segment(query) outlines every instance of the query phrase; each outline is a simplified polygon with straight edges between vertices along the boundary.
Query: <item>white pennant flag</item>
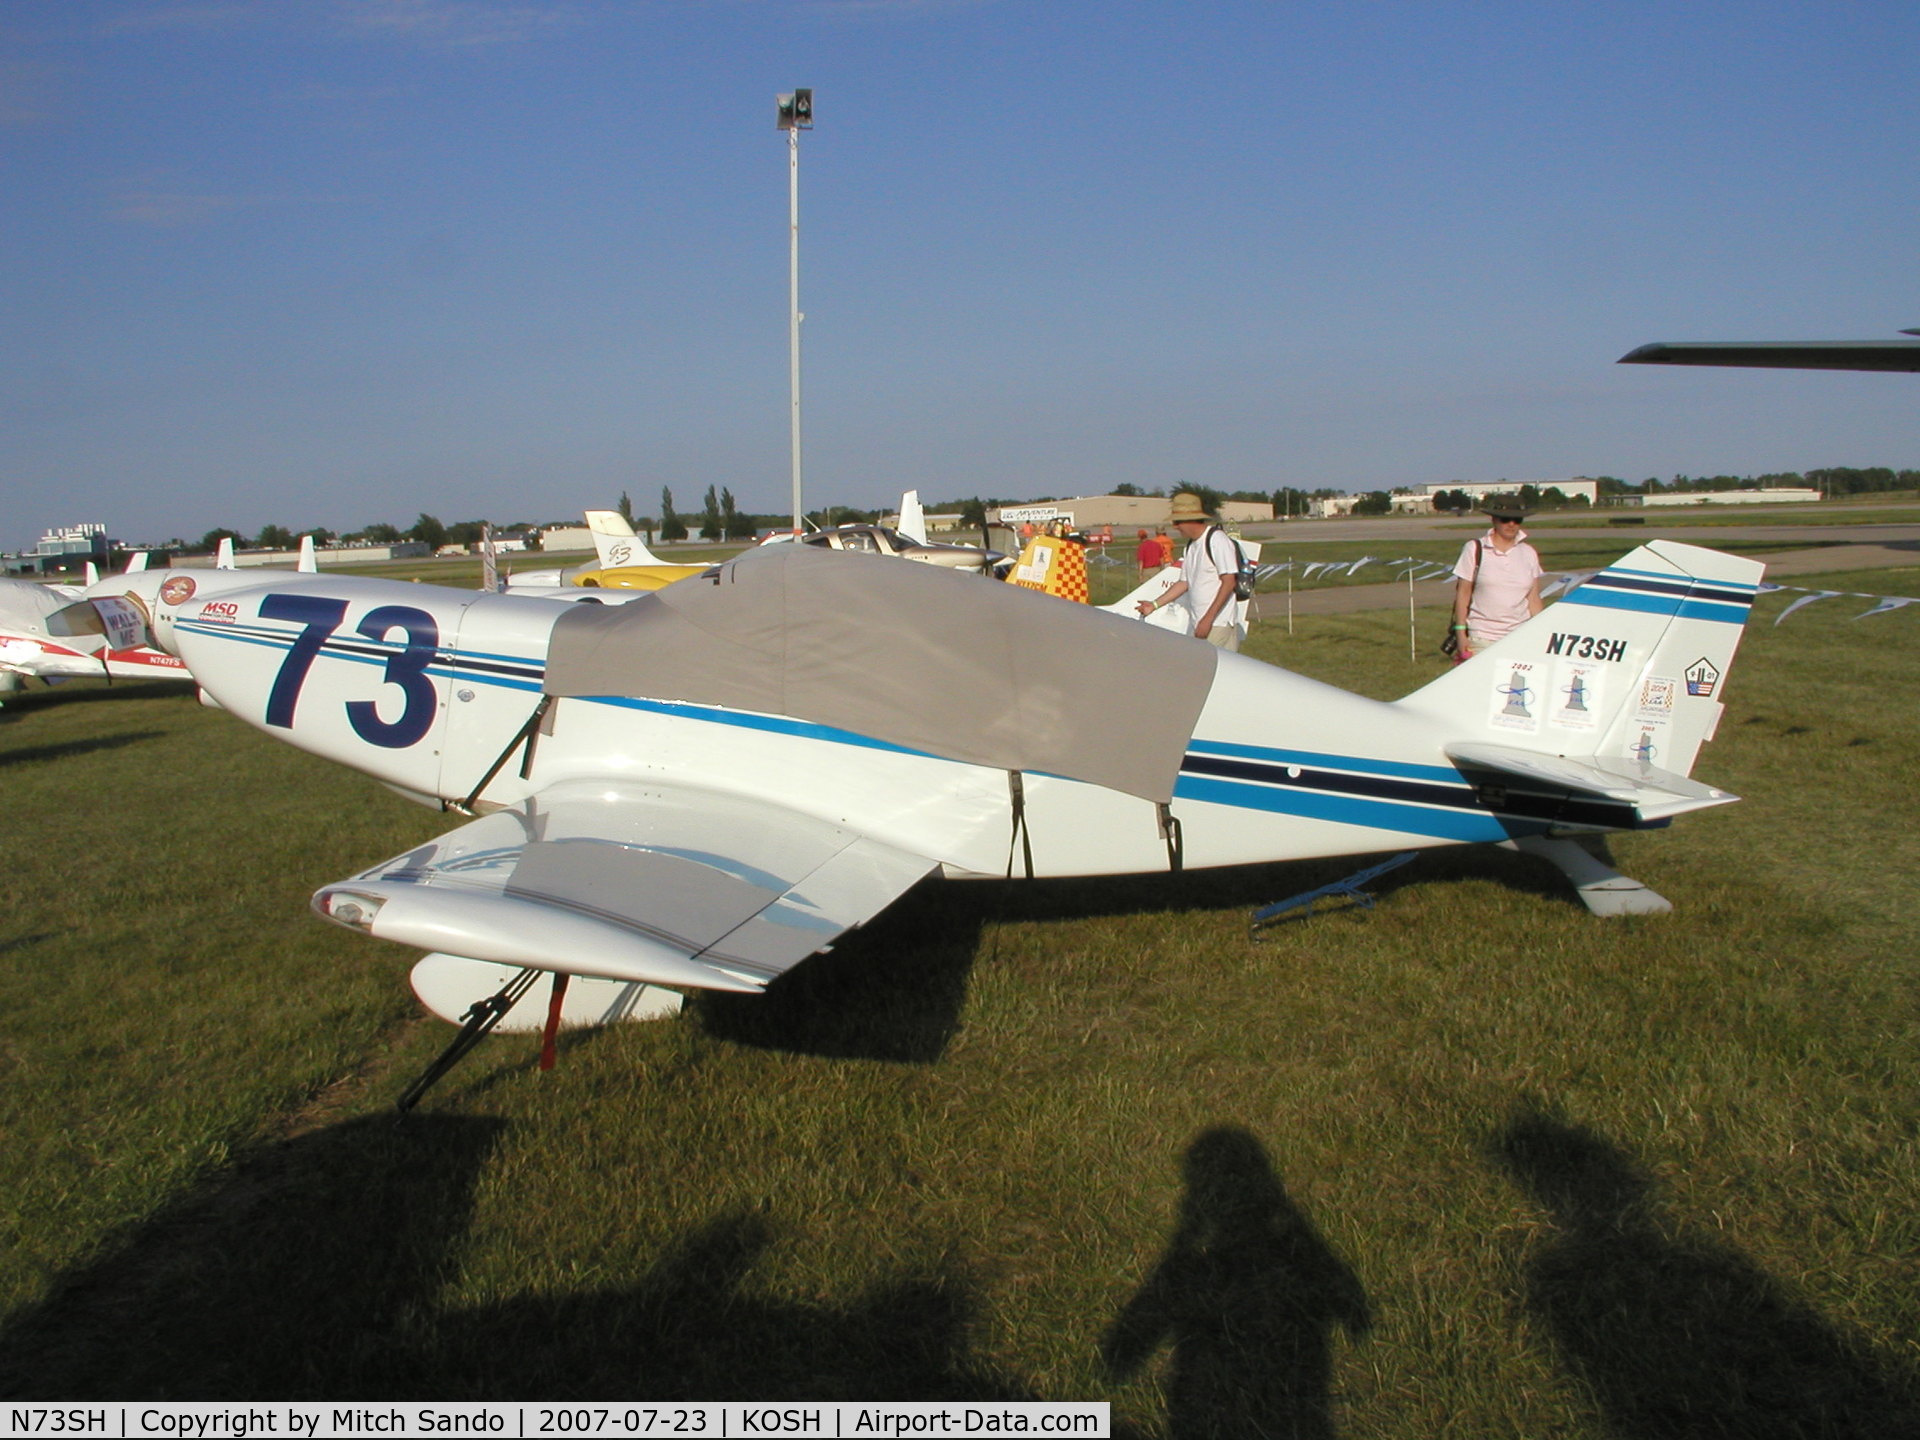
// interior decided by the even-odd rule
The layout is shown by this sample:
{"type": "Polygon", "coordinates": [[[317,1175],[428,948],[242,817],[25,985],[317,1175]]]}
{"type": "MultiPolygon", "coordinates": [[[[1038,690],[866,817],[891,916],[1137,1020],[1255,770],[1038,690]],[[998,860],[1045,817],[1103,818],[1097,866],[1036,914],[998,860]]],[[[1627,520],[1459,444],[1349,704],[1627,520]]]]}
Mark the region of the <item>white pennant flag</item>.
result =
{"type": "Polygon", "coordinates": [[[1910,604],[1920,603],[1920,598],[1897,596],[1879,597],[1878,602],[1875,606],[1855,617],[1856,620],[1903,607],[1910,604]]]}
{"type": "Polygon", "coordinates": [[[1832,598],[1845,592],[1820,591],[1805,595],[1788,606],[1776,618],[1774,623],[1776,627],[1795,611],[1805,606],[1827,598],[1832,598]]]}

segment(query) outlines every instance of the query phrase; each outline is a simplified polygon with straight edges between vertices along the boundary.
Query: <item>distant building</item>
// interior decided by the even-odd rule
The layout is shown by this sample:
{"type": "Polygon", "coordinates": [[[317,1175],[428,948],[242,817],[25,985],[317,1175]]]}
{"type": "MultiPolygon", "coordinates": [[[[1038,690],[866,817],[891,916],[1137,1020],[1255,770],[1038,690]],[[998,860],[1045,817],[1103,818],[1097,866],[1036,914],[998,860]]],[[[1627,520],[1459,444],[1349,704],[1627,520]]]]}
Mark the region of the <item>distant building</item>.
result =
{"type": "MultiPolygon", "coordinates": [[[[1028,523],[1039,525],[1060,517],[1080,531],[1110,528],[1117,534],[1141,528],[1158,529],[1170,524],[1171,502],[1169,497],[1104,495],[1063,499],[1026,505],[1008,505],[987,511],[990,522],[1017,527],[1028,523]]],[[[1221,519],[1238,525],[1274,519],[1273,505],[1262,502],[1223,501],[1220,508],[1221,519]]]]}
{"type": "Polygon", "coordinates": [[[7,558],[6,570],[14,574],[44,574],[56,571],[79,568],[90,560],[104,567],[116,543],[108,537],[106,525],[97,523],[82,523],[44,532],[33,551],[7,558]]]}
{"type": "Polygon", "coordinates": [[[1537,493],[1544,495],[1550,489],[1556,489],[1569,501],[1584,497],[1590,506],[1598,503],[1598,480],[1576,477],[1567,479],[1505,480],[1490,482],[1448,482],[1411,487],[1405,492],[1411,496],[1424,497],[1430,505],[1432,497],[1444,492],[1459,491],[1464,493],[1478,505],[1490,494],[1516,494],[1525,486],[1531,485],[1537,493]]]}
{"type": "Polygon", "coordinates": [[[587,526],[554,526],[540,532],[542,551],[549,552],[592,551],[596,549],[593,533],[587,526]]]}
{"type": "Polygon", "coordinates": [[[1698,505],[1813,503],[1823,498],[1819,490],[1781,487],[1766,489],[1652,494],[1639,497],[1637,503],[1650,507],[1665,507],[1698,505]]]}

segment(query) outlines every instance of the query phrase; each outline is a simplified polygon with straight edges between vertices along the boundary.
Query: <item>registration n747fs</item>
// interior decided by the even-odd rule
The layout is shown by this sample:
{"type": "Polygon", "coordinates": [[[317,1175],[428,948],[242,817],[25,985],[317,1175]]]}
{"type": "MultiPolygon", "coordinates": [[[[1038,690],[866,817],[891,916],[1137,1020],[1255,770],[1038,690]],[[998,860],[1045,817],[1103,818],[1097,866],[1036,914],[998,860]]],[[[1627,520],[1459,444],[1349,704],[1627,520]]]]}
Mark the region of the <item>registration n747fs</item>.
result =
{"type": "Polygon", "coordinates": [[[1664,900],[1605,864],[1604,832],[1647,828],[1737,797],[1687,777],[1722,713],[1721,692],[1763,569],[1759,562],[1658,540],[1600,572],[1491,648],[1397,702],[1379,702],[1102,611],[924,565],[883,565],[795,544],[761,549],[619,607],[326,575],[211,572],[130,575],[95,606],[137,613],[151,642],[183,660],[211,703],[274,736],[357,769],[406,794],[468,817],[442,837],[317,891],[313,907],[330,921],[426,950],[413,982],[428,1007],[452,1020],[520,974],[580,977],[564,997],[500,1000],[508,1029],[656,1014],[689,987],[755,993],[928,877],[1088,876],[1362,854],[1453,844],[1516,844],[1558,864],[1600,914],[1665,909],[1664,900]]]}

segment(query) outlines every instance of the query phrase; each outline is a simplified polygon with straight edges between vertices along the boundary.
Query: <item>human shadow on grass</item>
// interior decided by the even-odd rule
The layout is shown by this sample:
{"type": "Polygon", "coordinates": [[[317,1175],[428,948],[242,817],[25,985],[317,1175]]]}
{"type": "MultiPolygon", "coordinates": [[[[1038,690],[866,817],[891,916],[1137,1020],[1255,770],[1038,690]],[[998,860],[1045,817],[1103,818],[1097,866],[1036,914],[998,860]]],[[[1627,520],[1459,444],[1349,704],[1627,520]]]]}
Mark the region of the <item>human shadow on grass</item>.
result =
{"type": "Polygon", "coordinates": [[[1920,1375],[1838,1328],[1728,1244],[1688,1231],[1661,1211],[1654,1183],[1626,1154],[1590,1130],[1529,1111],[1513,1120],[1493,1143],[1493,1157],[1552,1217],[1555,1233],[1525,1263],[1522,1286],[1526,1309],[1551,1337],[1563,1362],[1582,1381],[1611,1434],[1640,1440],[1703,1437],[1749,1440],[1920,1435],[1920,1375]]]}
{"type": "Polygon", "coordinates": [[[121,748],[161,737],[162,731],[142,730],[47,745],[0,751],[0,769],[61,759],[77,755],[121,748]]]}
{"type": "Polygon", "coordinates": [[[474,1185],[504,1122],[435,1114],[398,1129],[387,1116],[357,1120],[251,1149],[77,1266],[41,1302],[14,1313],[0,1327],[0,1394],[9,1398],[132,1399],[320,1398],[381,1392],[397,1378],[395,1351],[450,1274],[454,1249],[468,1226],[474,1185]]]}
{"type": "Polygon", "coordinates": [[[1186,1187],[1178,1228],[1162,1257],[1102,1340],[1101,1354],[1108,1371],[1123,1379],[1133,1374],[1164,1344],[1172,1346],[1166,1388],[1169,1435],[1175,1440],[1323,1440],[1334,1435],[1331,1393],[1333,1331],[1341,1327],[1356,1340],[1371,1330],[1371,1312],[1360,1281],[1321,1238],[1308,1216],[1290,1199],[1258,1139],[1240,1128],[1207,1130],[1190,1145],[1183,1163],[1186,1187]]]}

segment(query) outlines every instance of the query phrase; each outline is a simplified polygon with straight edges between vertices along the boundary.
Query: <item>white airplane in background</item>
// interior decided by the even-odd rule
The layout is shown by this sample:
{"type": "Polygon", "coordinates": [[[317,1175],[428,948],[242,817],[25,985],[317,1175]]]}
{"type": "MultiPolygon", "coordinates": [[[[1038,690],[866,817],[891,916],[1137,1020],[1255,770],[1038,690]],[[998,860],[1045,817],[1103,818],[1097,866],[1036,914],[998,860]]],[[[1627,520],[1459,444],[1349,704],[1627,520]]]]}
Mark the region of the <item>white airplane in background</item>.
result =
{"type": "Polygon", "coordinates": [[[602,1022],[677,1008],[681,988],[757,992],[928,877],[1087,876],[1364,854],[1452,844],[1508,843],[1555,862],[1598,914],[1659,912],[1667,902],[1606,866],[1596,838],[1737,798],[1686,777],[1722,714],[1721,692],[1764,566],[1706,549],[1656,540],[1600,573],[1481,654],[1393,704],[1369,699],[1093,609],[921,565],[881,566],[801,545],[762,548],[624,606],[557,606],[535,598],[340,576],[203,572],[125,576],[86,604],[97,623],[135,627],[185,663],[218,706],[273,735],[471,819],[437,839],[317,891],[313,908],[337,924],[427,950],[412,979],[428,1008],[466,1025],[455,1051],[504,1018],[508,1029],[602,1022]],[[556,977],[549,1006],[528,993],[542,971],[556,977]],[[1146,693],[1116,685],[1137,674],[1156,677],[1146,693]]]}
{"type": "Polygon", "coordinates": [[[858,522],[817,529],[796,537],[792,532],[775,532],[762,540],[763,546],[797,542],[817,548],[903,559],[968,573],[990,574],[1007,558],[999,552],[982,546],[928,540],[925,514],[916,489],[903,492],[897,526],[858,522]]]}
{"type": "MultiPolygon", "coordinates": [[[[86,563],[86,587],[12,580],[0,581],[0,694],[17,691],[27,677],[38,677],[52,683],[71,678],[144,679],[189,679],[188,669],[178,657],[131,639],[129,634],[110,636],[97,630],[85,634],[53,633],[47,629],[47,617],[90,595],[101,582],[95,565],[86,563]]],[[[318,571],[313,536],[302,536],[296,570],[312,575],[318,571]]],[[[232,540],[223,536],[216,552],[215,569],[236,570],[232,540]]],[[[147,572],[148,552],[135,551],[122,576],[147,572]]]]}
{"type": "MultiPolygon", "coordinates": [[[[19,690],[29,677],[53,683],[69,678],[187,678],[186,668],[177,657],[142,645],[112,648],[104,634],[71,637],[48,630],[48,618],[86,596],[88,588],[15,579],[0,580],[0,695],[19,690]]],[[[128,573],[138,573],[146,567],[143,551],[130,562],[128,573]]]]}

